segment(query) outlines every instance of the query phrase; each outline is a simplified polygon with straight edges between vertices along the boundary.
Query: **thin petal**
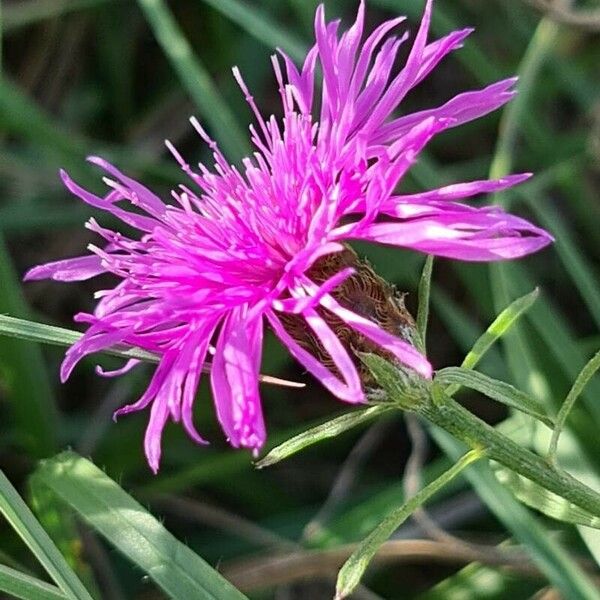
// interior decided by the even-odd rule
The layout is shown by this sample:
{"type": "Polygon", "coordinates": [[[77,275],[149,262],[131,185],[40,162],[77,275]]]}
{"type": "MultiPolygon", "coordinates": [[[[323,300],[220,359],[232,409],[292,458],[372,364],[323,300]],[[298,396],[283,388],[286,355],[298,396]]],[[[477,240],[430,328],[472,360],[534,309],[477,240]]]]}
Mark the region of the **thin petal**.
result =
{"type": "Polygon", "coordinates": [[[211,382],[218,419],[231,445],[235,447],[247,447],[256,452],[263,446],[266,436],[258,386],[258,378],[260,363],[262,340],[262,315],[252,322],[247,322],[241,308],[235,308],[225,319],[217,342],[215,355],[211,364],[211,382]]]}
{"type": "Polygon", "coordinates": [[[61,260],[34,267],[27,272],[24,277],[24,281],[51,279],[64,282],[79,281],[87,280],[105,272],[105,268],[102,265],[101,258],[96,255],[91,255],[61,260]]]}
{"type": "Polygon", "coordinates": [[[325,322],[313,311],[308,311],[315,333],[319,332],[323,346],[335,347],[334,353],[337,367],[343,377],[342,381],[310,353],[305,350],[289,335],[274,312],[267,312],[266,315],[273,330],[277,336],[295,358],[333,394],[342,400],[352,403],[358,403],[363,402],[365,398],[358,373],[346,350],[325,322]],[[319,318],[321,322],[318,328],[314,326],[319,318]],[[323,342],[322,336],[327,339],[323,342]]]}

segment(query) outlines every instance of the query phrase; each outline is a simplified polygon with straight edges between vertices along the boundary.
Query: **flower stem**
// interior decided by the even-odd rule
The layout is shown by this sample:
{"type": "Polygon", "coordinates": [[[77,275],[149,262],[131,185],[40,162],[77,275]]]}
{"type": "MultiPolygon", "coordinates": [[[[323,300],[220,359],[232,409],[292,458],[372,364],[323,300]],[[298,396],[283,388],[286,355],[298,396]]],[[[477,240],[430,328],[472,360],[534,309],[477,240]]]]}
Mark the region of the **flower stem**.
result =
{"type": "Polygon", "coordinates": [[[431,397],[413,407],[413,410],[424,417],[429,421],[450,433],[471,448],[483,450],[488,458],[495,461],[566,499],[579,507],[596,515],[600,515],[600,495],[564,471],[554,468],[543,458],[517,444],[471,413],[444,392],[440,386],[433,384],[431,397]]]}

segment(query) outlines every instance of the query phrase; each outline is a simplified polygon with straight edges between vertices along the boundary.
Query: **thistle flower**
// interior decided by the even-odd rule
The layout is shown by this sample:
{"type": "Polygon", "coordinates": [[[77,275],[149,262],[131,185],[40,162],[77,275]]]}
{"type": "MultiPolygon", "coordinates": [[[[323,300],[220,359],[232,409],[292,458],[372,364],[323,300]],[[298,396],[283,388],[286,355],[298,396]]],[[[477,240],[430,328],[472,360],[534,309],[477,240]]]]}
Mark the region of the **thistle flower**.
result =
{"type": "MultiPolygon", "coordinates": [[[[290,353],[336,397],[349,403],[363,403],[365,396],[357,367],[334,321],[425,378],[431,377],[431,366],[399,330],[384,326],[359,304],[345,303],[339,290],[358,283],[356,261],[334,258],[348,256],[349,240],[365,240],[462,260],[484,261],[516,258],[538,250],[552,240],[546,232],[496,207],[473,208],[457,201],[479,194],[501,191],[528,178],[528,174],[457,184],[414,194],[397,194],[395,189],[428,141],[444,130],[483,116],[510,100],[515,79],[507,79],[480,90],[463,93],[439,107],[395,118],[391,115],[409,91],[421,82],[448,53],[460,47],[470,30],[457,31],[431,43],[426,41],[433,3],[429,0],[404,68],[392,76],[397,50],[409,37],[389,35],[405,18],[384,22],[363,41],[364,5],[361,1],[355,23],[340,36],[339,21],[325,22],[323,5],[317,9],[315,23],[316,41],[300,70],[282,52],[284,66],[273,56],[273,64],[283,107],[283,119],[262,116],[236,68],[233,72],[259,124],[250,128],[255,151],[239,169],[231,165],[195,119],[191,123],[212,150],[215,162],[212,170],[201,163],[195,172],[168,141],[169,149],[192,182],[173,191],[171,204],[98,157],[88,159],[107,173],[108,193],[102,198],[84,189],[61,172],[66,187],[83,201],[114,216],[141,232],[136,240],[104,228],[91,218],[86,226],[106,242],[104,246],[90,246],[88,256],[54,262],[31,269],[25,279],[83,280],[108,272],[120,279],[114,288],[97,292],[98,303],[93,314],[79,313],[74,320],[89,324],[84,336],[68,350],[60,372],[64,382],[80,358],[116,344],[134,345],[160,355],[160,362],[146,391],[138,401],[117,411],[118,415],[151,407],[144,445],[149,465],[156,472],[159,466],[161,433],[168,419],[181,422],[194,441],[205,443],[193,424],[192,411],[200,376],[210,353],[210,381],[218,419],[231,445],[259,451],[266,438],[258,385],[264,324],[268,325],[290,353]],[[312,340],[312,347],[297,337],[297,323],[312,340]],[[317,65],[322,73],[321,92],[316,92],[317,65]]],[[[112,377],[133,368],[138,363],[131,359],[121,370],[98,373],[112,377]]]]}

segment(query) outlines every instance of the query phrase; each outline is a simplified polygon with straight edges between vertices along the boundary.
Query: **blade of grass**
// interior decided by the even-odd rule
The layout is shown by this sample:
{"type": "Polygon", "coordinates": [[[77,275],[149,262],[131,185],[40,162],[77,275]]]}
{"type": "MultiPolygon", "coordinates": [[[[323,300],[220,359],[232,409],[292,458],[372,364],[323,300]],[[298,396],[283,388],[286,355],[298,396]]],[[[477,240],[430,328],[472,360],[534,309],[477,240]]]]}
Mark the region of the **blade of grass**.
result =
{"type": "Polygon", "coordinates": [[[256,6],[243,3],[237,0],[202,0],[207,4],[220,12],[270,49],[281,48],[295,61],[302,63],[306,55],[308,45],[301,40],[292,30],[288,30],[278,23],[272,21],[270,17],[256,6]]]}
{"type": "Polygon", "coordinates": [[[63,16],[69,13],[85,9],[93,8],[107,4],[116,2],[118,0],[29,0],[12,3],[4,6],[4,30],[8,33],[27,26],[35,24],[40,21],[63,16]]]}
{"type": "Polygon", "coordinates": [[[242,600],[246,597],[235,588],[188,547],[180,542],[137,502],[102,471],[90,462],[71,452],[66,452],[42,462],[33,476],[42,484],[47,486],[110,543],[145,572],[172,598],[205,598],[215,600],[242,600]]]}
{"type": "Polygon", "coordinates": [[[421,276],[418,289],[418,307],[416,323],[421,343],[421,351],[425,352],[426,346],[426,338],[429,315],[429,311],[431,284],[433,265],[433,256],[429,255],[426,259],[421,276]]]}
{"type": "Polygon", "coordinates": [[[400,507],[394,510],[367,536],[344,564],[339,572],[336,587],[336,600],[341,600],[353,592],[359,583],[366,569],[379,548],[392,534],[413,512],[426,503],[428,499],[458,475],[468,466],[483,457],[482,451],[472,450],[467,453],[458,460],[446,471],[439,477],[410,498],[400,507]]]}
{"type": "MultiPolygon", "coordinates": [[[[531,558],[554,586],[567,598],[575,600],[599,600],[600,594],[596,587],[567,553],[542,525],[496,479],[490,467],[480,462],[464,473],[481,498],[492,512],[514,537],[529,548],[531,558]]],[[[464,453],[464,447],[449,434],[436,427],[431,427],[430,432],[437,443],[453,460],[457,460],[464,453]]]]}
{"type": "Polygon", "coordinates": [[[556,424],[554,428],[549,446],[547,458],[551,464],[555,464],[556,460],[559,438],[568,417],[577,399],[589,381],[596,373],[600,366],[600,350],[585,366],[579,374],[561,407],[556,419],[556,424]]]}
{"type": "MultiPolygon", "coordinates": [[[[39,347],[35,344],[26,341],[4,338],[0,340],[0,377],[7,389],[10,401],[9,407],[12,411],[20,434],[24,436],[23,443],[31,455],[38,458],[48,456],[57,450],[57,431],[59,431],[59,416],[47,375],[43,358],[39,347]]],[[[0,235],[0,313],[8,312],[16,315],[27,316],[27,305],[20,289],[17,277],[1,233],[0,235]]]]}
{"type": "Polygon", "coordinates": [[[516,194],[525,201],[534,214],[538,222],[555,236],[555,242],[554,247],[560,259],[584,301],[597,327],[600,328],[600,285],[598,281],[598,275],[593,266],[581,250],[562,219],[554,207],[548,202],[543,200],[540,194],[526,193],[516,189],[516,194]]]}
{"type": "Polygon", "coordinates": [[[75,600],[93,600],[83,585],[71,569],[50,538],[2,471],[0,471],[0,511],[15,531],[30,549],[51,577],[68,598],[75,600]]]}
{"type": "Polygon", "coordinates": [[[180,29],[166,3],[161,0],[138,0],[139,5],[164,53],[177,73],[182,84],[196,104],[202,115],[214,130],[213,135],[220,143],[232,160],[238,160],[248,153],[249,147],[247,138],[242,132],[229,108],[216,87],[203,63],[195,56],[189,43],[180,29]]]}
{"type": "Polygon", "coordinates": [[[25,600],[66,600],[69,598],[57,587],[3,565],[0,565],[0,591],[7,593],[11,596],[25,600]]]}

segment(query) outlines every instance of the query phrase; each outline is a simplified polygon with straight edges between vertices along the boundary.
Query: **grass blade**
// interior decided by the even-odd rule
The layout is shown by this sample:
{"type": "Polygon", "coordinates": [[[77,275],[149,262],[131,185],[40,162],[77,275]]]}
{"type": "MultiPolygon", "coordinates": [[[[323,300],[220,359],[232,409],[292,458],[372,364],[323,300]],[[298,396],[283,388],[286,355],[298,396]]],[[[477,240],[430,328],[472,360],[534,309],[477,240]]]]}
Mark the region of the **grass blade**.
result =
{"type": "MultiPolygon", "coordinates": [[[[600,594],[595,586],[580,568],[544,527],[513,497],[511,493],[498,482],[490,467],[480,462],[464,473],[474,487],[479,496],[492,512],[516,539],[528,547],[532,559],[553,585],[557,587],[565,598],[576,600],[600,600],[600,594]]],[[[455,461],[463,452],[464,447],[449,434],[437,427],[431,427],[430,431],[437,444],[455,461]]]]}
{"type": "Polygon", "coordinates": [[[3,6],[4,20],[3,28],[6,33],[31,25],[43,20],[60,17],[68,13],[84,9],[93,8],[106,4],[116,2],[116,0],[29,0],[10,4],[3,6]]]}
{"type": "Polygon", "coordinates": [[[23,500],[1,470],[0,473],[0,510],[14,530],[20,536],[55,582],[68,598],[75,600],[93,600],[83,585],[73,572],[48,535],[36,519],[23,500]]]}
{"type": "Polygon", "coordinates": [[[247,139],[240,129],[235,118],[213,82],[206,68],[194,54],[190,45],[180,29],[168,7],[162,0],[137,0],[161,48],[177,73],[182,84],[198,107],[202,115],[214,130],[213,136],[218,139],[223,148],[229,155],[231,160],[238,160],[247,153],[249,147],[247,139]]]}
{"type": "MultiPolygon", "coordinates": [[[[43,358],[39,347],[32,343],[3,338],[0,342],[0,380],[7,389],[10,401],[9,406],[20,431],[24,435],[23,444],[34,457],[40,458],[53,454],[57,449],[58,413],[47,375],[43,358]]],[[[0,232],[0,314],[6,312],[27,317],[27,305],[20,289],[17,276],[12,266],[12,262],[0,232]]]]}
{"type": "Polygon", "coordinates": [[[600,518],[526,478],[508,469],[500,467],[494,470],[495,475],[502,484],[507,488],[522,502],[528,506],[535,509],[548,516],[557,520],[569,523],[583,525],[600,530],[600,518]]]}
{"type": "Polygon", "coordinates": [[[600,350],[584,367],[578,376],[573,385],[559,411],[549,446],[547,458],[552,465],[556,462],[556,458],[559,438],[568,417],[577,399],[589,381],[596,373],[600,367],[600,350]]]}
{"type": "Polygon", "coordinates": [[[521,297],[514,301],[501,312],[487,329],[485,333],[477,340],[461,364],[462,368],[472,369],[476,366],[487,351],[497,340],[510,330],[516,322],[533,304],[536,300],[540,291],[536,288],[531,292],[521,297]]]}
{"type": "Polygon", "coordinates": [[[401,507],[391,512],[359,546],[345,563],[339,572],[336,587],[336,600],[340,600],[350,595],[359,583],[367,567],[379,548],[392,534],[414,511],[421,506],[433,495],[453,479],[468,466],[483,456],[482,451],[472,450],[467,453],[439,477],[406,501],[401,507]]]}
{"type": "Polygon", "coordinates": [[[306,55],[307,45],[292,31],[287,30],[280,24],[272,21],[269,16],[253,5],[245,4],[237,0],[202,0],[207,4],[220,12],[270,49],[281,48],[295,61],[302,63],[306,55]]]}
{"type": "Polygon", "coordinates": [[[59,588],[6,566],[0,564],[0,591],[7,593],[11,596],[25,600],[67,600],[68,598],[59,588]]]}
{"type": "Polygon", "coordinates": [[[66,452],[41,463],[33,477],[49,488],[110,543],[145,572],[172,598],[205,598],[215,600],[243,600],[244,596],[188,547],[180,542],[137,502],[104,473],[90,462],[71,452],[66,452]]]}
{"type": "Polygon", "coordinates": [[[420,349],[424,352],[426,348],[426,341],[427,327],[429,316],[429,311],[431,284],[433,265],[433,256],[429,255],[426,259],[421,276],[418,289],[418,307],[416,323],[422,347],[420,349]]]}
{"type": "Polygon", "coordinates": [[[342,433],[379,415],[388,410],[390,406],[380,404],[366,409],[354,410],[301,433],[275,447],[263,458],[256,463],[257,468],[262,468],[273,465],[290,456],[310,446],[323,440],[336,437],[342,433]]]}

